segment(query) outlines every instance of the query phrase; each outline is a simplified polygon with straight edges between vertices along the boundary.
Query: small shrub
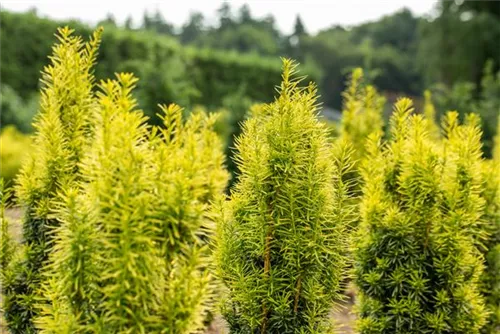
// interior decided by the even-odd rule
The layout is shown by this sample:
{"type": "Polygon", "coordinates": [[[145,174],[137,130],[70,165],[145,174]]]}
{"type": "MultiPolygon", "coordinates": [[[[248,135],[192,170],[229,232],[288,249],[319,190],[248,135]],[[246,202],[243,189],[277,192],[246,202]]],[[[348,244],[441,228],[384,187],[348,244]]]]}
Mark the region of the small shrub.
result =
{"type": "Polygon", "coordinates": [[[476,124],[458,125],[456,113],[449,113],[445,119],[444,132],[445,136],[442,145],[432,140],[427,130],[428,124],[421,115],[410,116],[413,109],[410,99],[401,99],[396,104],[391,120],[390,141],[381,144],[380,136],[374,135],[368,148],[369,157],[366,161],[362,170],[364,181],[359,236],[356,241],[355,262],[356,282],[360,292],[358,329],[360,333],[478,333],[486,321],[487,315],[483,299],[479,292],[479,280],[483,269],[482,256],[476,245],[477,238],[481,233],[481,218],[485,201],[481,197],[481,133],[476,124]]]}
{"type": "Polygon", "coordinates": [[[351,171],[344,176],[344,182],[349,185],[353,203],[359,203],[360,187],[362,180],[360,177],[359,167],[366,155],[366,151],[365,146],[370,135],[374,133],[381,132],[384,125],[382,115],[385,102],[385,98],[379,95],[375,88],[370,85],[366,85],[363,80],[363,72],[361,68],[357,68],[352,71],[350,81],[347,86],[346,90],[342,93],[343,99],[343,104],[342,117],[337,141],[349,143],[353,151],[353,167],[351,171]]]}
{"type": "MultiPolygon", "coordinates": [[[[481,279],[481,292],[486,298],[486,303],[489,313],[488,323],[482,330],[483,333],[494,333],[500,327],[500,214],[500,156],[494,153],[493,159],[487,159],[481,162],[481,176],[482,180],[481,191],[481,196],[485,201],[483,212],[481,228],[484,232],[479,234],[477,244],[485,259],[485,269],[481,279]]],[[[443,136],[437,123],[435,115],[436,111],[432,102],[430,92],[426,91],[424,95],[425,99],[424,110],[429,135],[438,145],[443,145],[443,136]]],[[[482,122],[474,113],[465,118],[467,122],[474,122],[478,125],[482,122]]],[[[483,145],[483,153],[485,148],[483,145]]]]}

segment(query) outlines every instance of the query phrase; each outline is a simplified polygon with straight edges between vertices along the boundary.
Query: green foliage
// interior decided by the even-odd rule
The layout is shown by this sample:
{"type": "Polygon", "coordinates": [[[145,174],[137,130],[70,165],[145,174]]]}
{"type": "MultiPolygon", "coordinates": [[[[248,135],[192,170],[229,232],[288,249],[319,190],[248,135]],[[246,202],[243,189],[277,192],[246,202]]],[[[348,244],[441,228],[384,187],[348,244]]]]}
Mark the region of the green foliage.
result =
{"type": "MultiPolygon", "coordinates": [[[[138,102],[140,107],[147,111],[155,110],[156,103],[182,103],[188,106],[199,104],[212,108],[221,106],[221,102],[226,96],[237,92],[242,84],[247,84],[246,93],[251,100],[267,102],[272,100],[275,86],[279,83],[280,65],[276,59],[260,57],[256,55],[245,55],[240,53],[188,47],[184,48],[174,39],[165,35],[159,35],[151,31],[140,31],[126,30],[107,26],[95,71],[96,78],[101,79],[111,77],[117,72],[134,70],[145,79],[138,84],[138,102]]],[[[37,89],[37,78],[53,43],[52,34],[62,23],[38,17],[32,13],[13,13],[1,10],[0,19],[2,52],[1,57],[2,66],[0,70],[3,84],[7,84],[24,99],[37,89]]],[[[80,23],[71,22],[77,32],[83,35],[91,34],[90,28],[80,23]]],[[[315,77],[319,76],[316,70],[306,68],[310,75],[315,77]]],[[[160,122],[152,114],[153,122],[160,122]]]]}
{"type": "MultiPolygon", "coordinates": [[[[12,259],[16,251],[16,245],[9,231],[9,222],[5,215],[5,210],[10,207],[11,199],[11,189],[7,187],[5,180],[2,178],[0,178],[0,280],[2,283],[2,287],[5,283],[5,279],[8,266],[12,259]]],[[[4,289],[2,289],[1,293],[4,293],[4,289]]]]}
{"type": "Polygon", "coordinates": [[[437,140],[441,139],[441,131],[437,123],[436,109],[432,101],[432,95],[431,91],[427,90],[424,93],[424,99],[423,114],[427,122],[427,132],[431,138],[437,140]]]}
{"type": "MultiPolygon", "coordinates": [[[[39,112],[35,122],[34,150],[25,164],[18,181],[17,196],[27,211],[23,226],[24,245],[9,262],[4,277],[5,316],[11,333],[58,333],[117,332],[144,333],[155,332],[188,333],[201,328],[213,299],[212,293],[214,281],[208,269],[208,235],[212,232],[206,216],[209,202],[225,190],[228,174],[223,168],[224,157],[220,140],[213,129],[217,117],[195,109],[184,123],[182,109],[174,105],[162,108],[162,126],[151,129],[131,93],[137,81],[131,74],[119,74],[116,80],[102,82],[96,98],[94,91],[93,68],[101,31],[96,31],[88,44],[72,34],[72,30],[65,28],[58,32],[59,45],[54,46],[50,65],[44,68],[39,112]]],[[[11,257],[6,250],[8,238],[2,238],[2,259],[11,257]]]]}
{"type": "Polygon", "coordinates": [[[475,85],[480,83],[482,68],[488,59],[494,59],[496,70],[500,69],[500,50],[497,45],[500,38],[500,21],[497,12],[486,2],[480,1],[476,4],[466,1],[459,2],[440,0],[436,6],[437,18],[423,21],[419,28],[418,65],[427,85],[436,82],[441,82],[450,87],[454,84],[460,82],[471,82],[475,85]],[[476,7],[473,11],[470,7],[476,7]]]}
{"type": "Polygon", "coordinates": [[[495,139],[494,155],[493,160],[488,160],[483,162],[482,177],[483,177],[482,196],[485,200],[485,206],[483,218],[485,222],[485,229],[488,233],[488,237],[484,243],[484,249],[486,269],[482,279],[482,291],[486,298],[487,306],[490,312],[489,322],[483,332],[486,333],[496,333],[500,328],[500,153],[500,122],[498,122],[497,129],[497,135],[495,139]]]}
{"type": "Polygon", "coordinates": [[[385,98],[378,94],[374,86],[365,84],[363,76],[363,69],[357,68],[352,71],[349,84],[343,94],[343,107],[339,133],[336,141],[340,143],[348,143],[352,149],[353,157],[353,167],[350,172],[344,175],[344,181],[350,188],[351,198],[354,203],[359,203],[360,187],[362,183],[359,170],[359,166],[366,157],[366,146],[369,137],[376,133],[382,132],[383,125],[383,110],[385,103],[385,98]]]}
{"type": "Polygon", "coordinates": [[[35,115],[38,103],[38,99],[35,97],[28,98],[27,103],[9,86],[1,84],[0,87],[0,94],[2,98],[0,102],[0,124],[4,127],[9,125],[13,125],[18,129],[25,133],[32,131],[31,122],[34,115],[35,115]]]}
{"type": "MultiPolygon", "coordinates": [[[[483,333],[494,333],[500,325],[500,270],[499,259],[500,249],[499,245],[500,241],[500,166],[497,157],[492,160],[484,160],[481,164],[481,196],[485,201],[482,219],[483,223],[482,228],[485,232],[480,235],[479,242],[479,248],[483,253],[485,260],[485,270],[481,279],[481,292],[486,298],[486,305],[490,313],[488,323],[483,329],[483,333]]],[[[431,93],[427,90],[425,93],[424,113],[426,118],[427,129],[430,138],[440,145],[443,145],[443,137],[437,124],[435,115],[436,111],[431,99],[431,93]]],[[[466,122],[474,122],[479,124],[480,120],[474,113],[466,117],[466,122]]]]}
{"type": "Polygon", "coordinates": [[[18,258],[19,262],[14,264],[14,278],[5,287],[5,315],[8,327],[12,333],[34,333],[32,318],[37,312],[34,305],[38,302],[38,289],[45,279],[40,274],[49,253],[52,236],[50,231],[59,224],[59,220],[53,216],[59,196],[59,191],[72,185],[84,151],[84,147],[91,133],[90,120],[94,110],[92,69],[100,39],[100,30],[95,33],[89,42],[85,43],[81,38],[72,36],[72,30],[65,28],[58,30],[59,43],[54,47],[50,65],[44,68],[41,81],[42,85],[40,104],[40,112],[37,116],[34,125],[36,132],[34,138],[33,149],[23,167],[18,180],[17,195],[20,203],[27,211],[23,223],[24,256],[18,258]]]}
{"type": "Polygon", "coordinates": [[[500,118],[497,122],[496,136],[494,138],[494,144],[493,157],[495,160],[496,161],[500,161],[500,118]]]}
{"type": "Polygon", "coordinates": [[[364,184],[361,211],[362,220],[356,244],[355,257],[356,282],[360,291],[358,330],[362,333],[406,333],[411,332],[456,333],[477,333],[486,322],[487,314],[479,288],[479,280],[483,269],[482,256],[475,244],[481,236],[481,221],[485,203],[481,195],[481,133],[475,121],[459,126],[457,113],[449,113],[443,123],[445,138],[441,144],[433,141],[427,130],[428,124],[421,115],[410,115],[413,110],[410,99],[402,99],[397,102],[391,119],[390,140],[386,143],[382,143],[379,135],[372,136],[367,159],[363,169],[364,184]]]}
{"type": "Polygon", "coordinates": [[[8,183],[12,184],[21,167],[23,161],[31,150],[32,141],[30,137],[21,133],[13,126],[10,125],[3,128],[0,133],[0,176],[8,183]]]}
{"type": "Polygon", "coordinates": [[[342,114],[340,134],[339,139],[347,141],[351,144],[354,149],[355,155],[354,157],[356,161],[361,160],[366,154],[365,148],[368,137],[374,133],[381,132],[384,125],[382,115],[385,102],[385,98],[379,95],[374,86],[363,84],[363,70],[360,68],[353,70],[347,89],[342,94],[344,100],[342,114]]]}
{"type": "Polygon", "coordinates": [[[217,227],[215,258],[218,275],[224,286],[222,312],[233,333],[327,333],[331,327],[328,317],[330,309],[339,297],[340,283],[344,275],[345,229],[350,208],[346,203],[347,199],[346,189],[341,176],[350,167],[345,147],[332,148],[328,142],[326,126],[317,119],[317,99],[315,86],[311,84],[307,87],[299,88],[299,79],[293,78],[297,66],[289,60],[284,60],[282,82],[279,91],[279,95],[273,103],[254,108],[249,119],[245,121],[242,134],[238,139],[236,159],[240,174],[229,202],[222,203],[214,210],[217,227]]]}
{"type": "Polygon", "coordinates": [[[483,131],[483,150],[486,157],[490,157],[493,146],[493,138],[500,111],[500,70],[496,74],[493,70],[493,62],[491,60],[485,64],[480,86],[476,86],[473,82],[459,82],[450,87],[448,87],[443,84],[436,84],[431,87],[433,101],[440,116],[447,110],[458,110],[462,119],[464,119],[467,112],[473,112],[478,114],[481,119],[481,124],[483,131]],[[477,91],[481,92],[477,96],[477,91]]]}
{"type": "Polygon", "coordinates": [[[208,202],[221,193],[226,185],[227,173],[222,169],[223,159],[221,144],[212,128],[216,118],[201,112],[194,112],[184,124],[182,120],[182,110],[177,106],[162,107],[163,126],[149,131],[146,118],[136,107],[136,102],[131,96],[136,80],[131,74],[120,74],[115,81],[103,82],[100,86],[98,119],[96,126],[96,138],[82,164],[81,188],[68,191],[60,212],[63,223],[56,231],[55,246],[47,273],[51,278],[44,287],[51,303],[43,308],[37,323],[44,333],[106,332],[117,333],[189,333],[201,328],[211,299],[212,281],[207,270],[208,251],[206,241],[206,211],[208,202]]]}

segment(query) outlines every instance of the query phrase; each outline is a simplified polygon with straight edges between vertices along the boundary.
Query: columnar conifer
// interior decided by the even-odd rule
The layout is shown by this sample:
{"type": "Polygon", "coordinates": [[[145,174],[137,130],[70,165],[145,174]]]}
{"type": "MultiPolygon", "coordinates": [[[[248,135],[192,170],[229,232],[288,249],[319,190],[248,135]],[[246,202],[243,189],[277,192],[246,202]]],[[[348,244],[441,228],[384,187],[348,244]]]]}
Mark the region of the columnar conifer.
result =
{"type": "Polygon", "coordinates": [[[274,102],[254,109],[250,118],[244,123],[242,135],[238,138],[236,160],[241,173],[228,202],[222,203],[216,210],[217,231],[215,255],[218,275],[225,288],[222,311],[232,333],[325,333],[330,329],[329,312],[334,302],[339,296],[340,283],[343,277],[345,261],[343,256],[345,247],[344,228],[348,214],[346,187],[342,181],[342,175],[349,166],[349,157],[340,153],[345,152],[344,146],[335,150],[329,145],[326,126],[317,120],[317,99],[315,85],[299,88],[300,79],[293,78],[297,65],[289,60],[284,60],[282,81],[278,96],[274,102]]]}
{"type": "Polygon", "coordinates": [[[485,323],[487,314],[478,284],[482,270],[482,256],[476,245],[476,238],[484,207],[484,201],[481,197],[481,133],[474,121],[464,125],[458,125],[458,113],[449,113],[444,122],[445,139],[441,145],[431,139],[426,120],[420,115],[411,116],[413,108],[410,99],[401,99],[396,103],[394,113],[391,118],[390,141],[381,144],[381,135],[372,135],[367,151],[369,156],[362,170],[364,180],[360,231],[356,243],[355,260],[356,280],[360,293],[358,330],[363,333],[477,333],[485,323]]]}
{"type": "Polygon", "coordinates": [[[35,120],[34,151],[29,160],[24,166],[20,175],[17,193],[20,203],[26,210],[23,226],[24,255],[16,258],[20,261],[11,266],[16,269],[5,288],[5,316],[11,333],[34,333],[32,318],[36,313],[36,304],[40,301],[37,292],[44,279],[40,274],[51,248],[51,230],[59,225],[60,221],[53,216],[59,196],[58,191],[75,183],[79,163],[83,155],[87,141],[91,134],[91,118],[95,105],[92,91],[94,82],[92,71],[100,39],[100,30],[96,31],[89,42],[84,42],[81,37],[73,36],[70,28],[61,28],[57,35],[59,42],[53,49],[50,64],[43,69],[41,82],[42,86],[39,112],[35,120]]]}
{"type": "Polygon", "coordinates": [[[162,107],[164,126],[150,130],[146,125],[146,118],[136,107],[136,102],[131,94],[137,80],[130,74],[119,74],[116,80],[109,80],[101,83],[95,125],[95,138],[81,165],[80,181],[76,187],[66,189],[58,214],[62,222],[55,234],[55,246],[46,273],[49,278],[43,288],[51,303],[42,306],[37,325],[45,333],[153,333],[188,333],[200,329],[211,297],[211,281],[207,263],[208,253],[205,237],[207,204],[217,194],[222,193],[228,175],[222,167],[223,159],[221,143],[212,128],[216,118],[200,112],[192,114],[185,123],[182,119],[182,109],[177,106],[162,107]]]}

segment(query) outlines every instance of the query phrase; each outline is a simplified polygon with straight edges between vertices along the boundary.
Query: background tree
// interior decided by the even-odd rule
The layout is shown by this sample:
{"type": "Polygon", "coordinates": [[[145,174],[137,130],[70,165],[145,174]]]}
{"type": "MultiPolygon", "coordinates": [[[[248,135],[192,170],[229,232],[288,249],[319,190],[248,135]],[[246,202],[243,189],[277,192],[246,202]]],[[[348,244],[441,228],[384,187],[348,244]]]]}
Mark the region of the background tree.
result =
{"type": "Polygon", "coordinates": [[[420,32],[419,57],[419,64],[428,84],[432,82],[442,82],[448,86],[460,81],[469,81],[479,86],[484,65],[488,58],[494,60],[494,72],[500,68],[500,51],[496,44],[500,37],[500,24],[497,4],[492,5],[482,0],[473,4],[468,1],[457,2],[440,0],[437,5],[438,15],[434,20],[422,24],[420,32]]]}
{"type": "Polygon", "coordinates": [[[133,25],[133,20],[131,16],[127,16],[127,17],[124,24],[124,28],[128,30],[132,30],[134,28],[133,25]]]}
{"type": "Polygon", "coordinates": [[[180,39],[182,43],[187,44],[191,43],[197,40],[201,35],[203,31],[204,25],[204,17],[202,13],[198,12],[194,12],[190,14],[188,22],[184,26],[183,24],[182,30],[180,35],[180,39]]]}
{"type": "Polygon", "coordinates": [[[110,26],[117,27],[116,20],[113,14],[109,13],[106,16],[106,18],[98,23],[98,25],[106,26],[110,26]]]}
{"type": "Polygon", "coordinates": [[[223,30],[233,25],[233,21],[230,4],[227,2],[223,2],[223,3],[219,9],[217,9],[218,20],[219,24],[218,30],[223,30]]]}
{"type": "Polygon", "coordinates": [[[245,24],[252,23],[253,21],[250,9],[251,8],[247,5],[249,4],[244,4],[239,10],[239,23],[241,24],[245,24]]]}

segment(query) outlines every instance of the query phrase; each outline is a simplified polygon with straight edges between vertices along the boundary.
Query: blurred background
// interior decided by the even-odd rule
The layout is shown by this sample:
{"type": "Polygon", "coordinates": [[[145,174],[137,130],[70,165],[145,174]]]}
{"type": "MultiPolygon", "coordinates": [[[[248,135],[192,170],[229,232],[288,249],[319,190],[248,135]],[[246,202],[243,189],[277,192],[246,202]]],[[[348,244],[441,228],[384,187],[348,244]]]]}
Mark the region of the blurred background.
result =
{"type": "Polygon", "coordinates": [[[40,71],[48,61],[57,27],[67,25],[86,37],[97,25],[105,28],[95,75],[100,79],[110,77],[120,71],[133,71],[140,79],[136,92],[139,105],[156,123],[157,104],[174,102],[189,110],[200,108],[210,111],[220,111],[222,116],[217,129],[225,140],[230,155],[234,136],[239,133],[239,125],[252,103],[267,102],[273,99],[276,85],[280,82],[280,56],[290,57],[300,61],[302,73],[318,84],[324,120],[334,125],[341,118],[343,89],[349,72],[356,67],[362,67],[367,80],[378,88],[388,100],[386,114],[390,114],[391,104],[399,96],[413,97],[418,109],[425,89],[429,89],[439,114],[449,110],[458,110],[462,115],[469,112],[479,112],[483,121],[485,155],[489,155],[500,107],[500,1],[448,1],[438,0],[402,1],[283,1],[185,1],[177,2],[81,1],[3,1],[0,14],[1,176],[11,180],[18,170],[23,154],[29,151],[32,119],[37,110],[40,71]]]}

